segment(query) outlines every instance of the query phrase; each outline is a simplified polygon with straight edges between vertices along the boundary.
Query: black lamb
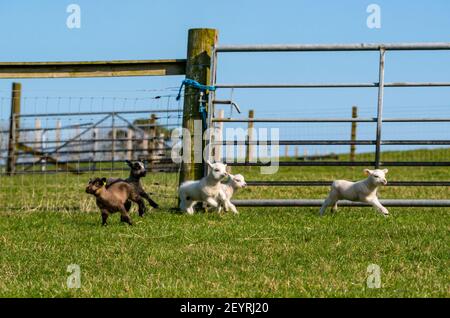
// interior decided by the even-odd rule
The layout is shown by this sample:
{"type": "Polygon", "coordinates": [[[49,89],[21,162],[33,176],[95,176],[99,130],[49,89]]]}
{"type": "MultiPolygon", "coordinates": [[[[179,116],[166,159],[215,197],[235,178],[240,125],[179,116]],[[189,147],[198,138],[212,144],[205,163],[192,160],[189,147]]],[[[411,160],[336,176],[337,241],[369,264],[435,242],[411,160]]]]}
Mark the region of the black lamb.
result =
{"type": "MultiPolygon", "coordinates": [[[[151,199],[149,195],[144,189],[140,181],[141,178],[146,176],[147,171],[143,162],[141,161],[136,161],[132,162],[132,161],[127,160],[125,161],[130,168],[130,174],[128,178],[124,180],[133,186],[138,194],[144,199],[146,199],[153,208],[157,208],[160,206],[156,202],[151,199]]],[[[114,183],[118,182],[121,179],[108,179],[107,188],[114,183]]],[[[129,209],[130,210],[132,203],[129,199],[125,204],[125,207],[128,213],[129,209]]],[[[145,212],[145,205],[139,207],[139,215],[142,216],[145,212]]]]}

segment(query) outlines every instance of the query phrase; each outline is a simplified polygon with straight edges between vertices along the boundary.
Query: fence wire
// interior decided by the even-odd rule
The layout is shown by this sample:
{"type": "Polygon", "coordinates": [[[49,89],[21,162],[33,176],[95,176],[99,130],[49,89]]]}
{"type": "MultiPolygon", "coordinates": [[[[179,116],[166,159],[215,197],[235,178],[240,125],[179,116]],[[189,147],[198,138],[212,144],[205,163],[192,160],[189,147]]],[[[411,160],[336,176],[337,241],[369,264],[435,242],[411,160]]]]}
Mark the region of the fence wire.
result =
{"type": "Polygon", "coordinates": [[[57,91],[47,95],[34,91],[30,94],[22,91],[21,112],[17,117],[19,125],[15,127],[16,155],[15,170],[12,176],[7,167],[11,100],[10,92],[0,92],[0,194],[1,209],[10,210],[78,210],[85,211],[96,210],[95,203],[84,191],[89,179],[93,177],[109,177],[126,178],[129,174],[129,169],[124,160],[143,160],[149,173],[141,180],[147,192],[152,193],[152,198],[163,206],[172,207],[176,204],[176,193],[178,182],[179,166],[172,161],[170,155],[172,130],[181,126],[183,100],[176,101],[173,87],[162,90],[127,91],[127,96],[81,96],[82,92],[65,92],[59,96],[57,91]]]}

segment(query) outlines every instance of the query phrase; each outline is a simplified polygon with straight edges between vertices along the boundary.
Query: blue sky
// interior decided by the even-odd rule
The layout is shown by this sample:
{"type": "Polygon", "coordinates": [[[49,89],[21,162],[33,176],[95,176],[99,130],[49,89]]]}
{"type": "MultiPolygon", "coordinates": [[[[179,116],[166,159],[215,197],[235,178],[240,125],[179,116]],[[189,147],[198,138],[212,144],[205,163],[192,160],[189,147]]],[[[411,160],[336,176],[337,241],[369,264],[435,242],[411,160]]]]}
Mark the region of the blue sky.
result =
{"type": "MultiPolygon", "coordinates": [[[[50,1],[0,0],[0,38],[2,42],[0,61],[44,61],[184,58],[186,53],[187,29],[197,27],[210,27],[219,29],[219,43],[226,44],[405,42],[450,42],[450,2],[445,0],[423,1],[384,0],[362,1],[355,0],[339,1],[199,1],[114,1],[94,0],[50,1]],[[66,8],[71,2],[81,6],[81,29],[69,29],[66,25],[66,8]],[[366,24],[367,14],[366,9],[373,2],[381,7],[381,29],[369,29],[366,24]]],[[[333,53],[234,54],[219,56],[218,82],[377,82],[377,52],[347,53],[333,53]]],[[[352,105],[359,105],[361,116],[373,116],[376,103],[376,89],[347,89],[343,90],[260,90],[234,91],[233,97],[245,111],[253,108],[260,117],[275,116],[348,116],[352,105]]],[[[141,91],[179,86],[182,77],[137,77],[133,78],[34,80],[22,80],[24,96],[122,96],[125,91],[128,97],[141,96],[141,91]]],[[[450,81],[450,52],[389,52],[386,58],[386,81],[450,81]]],[[[386,89],[386,117],[450,117],[450,88],[386,89]]],[[[449,139],[448,124],[428,125],[408,125],[401,129],[387,125],[383,132],[383,138],[449,139]]],[[[291,125],[281,133],[284,139],[317,139],[331,137],[348,138],[348,125],[296,126],[291,125]]],[[[8,98],[12,80],[0,80],[0,97],[8,98]]],[[[373,137],[374,128],[369,125],[359,130],[359,137],[366,140],[373,137]]],[[[2,119],[7,119],[9,107],[6,103],[0,103],[2,119]]],[[[230,91],[222,91],[220,96],[229,97],[230,91]]],[[[34,103],[34,110],[42,110],[39,103],[34,103]]],[[[44,110],[54,111],[51,105],[44,110]]],[[[319,148],[310,151],[326,151],[319,148]]]]}

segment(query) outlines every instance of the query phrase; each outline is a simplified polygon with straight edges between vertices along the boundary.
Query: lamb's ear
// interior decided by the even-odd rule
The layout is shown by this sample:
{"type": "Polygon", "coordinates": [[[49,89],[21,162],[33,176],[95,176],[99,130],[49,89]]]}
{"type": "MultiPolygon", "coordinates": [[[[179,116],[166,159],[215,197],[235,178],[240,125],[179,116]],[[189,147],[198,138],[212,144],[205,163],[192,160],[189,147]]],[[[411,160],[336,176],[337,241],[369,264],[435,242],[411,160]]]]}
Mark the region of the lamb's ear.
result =
{"type": "Polygon", "coordinates": [[[127,160],[125,160],[125,162],[131,169],[132,165],[131,161],[127,160]]]}
{"type": "Polygon", "coordinates": [[[365,175],[367,176],[371,174],[372,172],[372,171],[368,169],[365,169],[363,170],[365,175]]]}
{"type": "Polygon", "coordinates": [[[383,169],[383,171],[386,175],[387,174],[389,170],[387,169],[383,169]]]}
{"type": "Polygon", "coordinates": [[[213,167],[212,163],[208,160],[207,159],[207,163],[210,168],[214,168],[213,167]]]}

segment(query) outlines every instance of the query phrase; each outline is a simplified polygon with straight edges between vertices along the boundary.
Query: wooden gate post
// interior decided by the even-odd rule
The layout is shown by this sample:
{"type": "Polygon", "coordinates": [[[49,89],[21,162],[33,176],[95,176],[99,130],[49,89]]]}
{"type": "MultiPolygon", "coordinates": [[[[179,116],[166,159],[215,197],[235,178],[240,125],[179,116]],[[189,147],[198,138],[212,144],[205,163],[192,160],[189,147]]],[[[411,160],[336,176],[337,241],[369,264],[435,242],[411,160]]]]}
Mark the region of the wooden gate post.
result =
{"type": "Polygon", "coordinates": [[[148,161],[148,168],[150,172],[154,169],[155,161],[156,161],[155,156],[156,143],[157,129],[156,130],[157,122],[157,118],[156,114],[152,113],[149,122],[150,126],[149,127],[149,133],[148,137],[149,139],[148,146],[149,144],[148,161]]]}
{"type": "MultiPolygon", "coordinates": [[[[34,139],[35,143],[33,147],[37,152],[44,152],[42,151],[43,143],[43,139],[42,141],[43,134],[41,121],[39,118],[35,118],[35,122],[34,139]]],[[[45,171],[45,162],[43,156],[42,156],[37,153],[36,154],[35,159],[40,160],[41,162],[41,171],[45,171]]]]}
{"type": "MultiPolygon", "coordinates": [[[[60,145],[61,137],[61,121],[59,118],[56,122],[55,137],[55,145],[56,149],[58,149],[60,145]]],[[[58,162],[60,159],[60,157],[58,151],[56,151],[56,152],[54,155],[55,158],[58,162]]],[[[57,167],[57,162],[56,165],[57,167]]]]}
{"type": "Polygon", "coordinates": [[[10,119],[9,136],[8,151],[7,164],[6,171],[8,175],[13,175],[15,172],[16,161],[17,159],[16,153],[17,145],[19,141],[20,118],[17,116],[20,115],[21,88],[21,83],[12,83],[12,89],[11,108],[10,119]]]}
{"type": "MultiPolygon", "coordinates": [[[[210,85],[210,72],[212,48],[217,42],[219,32],[215,29],[190,29],[188,35],[187,59],[186,70],[186,78],[192,79],[204,85],[210,85]]],[[[189,180],[196,180],[203,177],[203,158],[197,158],[198,163],[194,161],[194,122],[197,120],[201,121],[202,117],[199,111],[199,103],[200,93],[197,89],[190,87],[185,87],[183,114],[183,128],[190,131],[191,144],[190,155],[190,162],[182,162],[180,174],[180,183],[189,180]]],[[[204,97],[208,98],[208,91],[204,97]]],[[[203,151],[205,143],[202,142],[203,151]]]]}
{"type": "Polygon", "coordinates": [[[133,158],[133,129],[129,128],[128,128],[127,135],[127,139],[126,148],[127,148],[126,152],[126,156],[127,160],[132,160],[133,158]]]}

